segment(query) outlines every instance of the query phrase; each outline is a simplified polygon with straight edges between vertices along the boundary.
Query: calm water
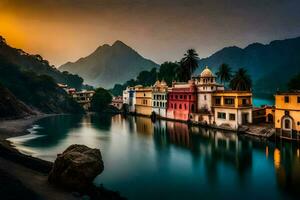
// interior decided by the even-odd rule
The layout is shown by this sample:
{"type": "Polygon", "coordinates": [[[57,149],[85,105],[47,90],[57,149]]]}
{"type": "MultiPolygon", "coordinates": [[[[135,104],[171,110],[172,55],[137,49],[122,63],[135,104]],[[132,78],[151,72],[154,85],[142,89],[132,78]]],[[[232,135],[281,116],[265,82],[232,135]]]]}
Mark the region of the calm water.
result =
{"type": "Polygon", "coordinates": [[[130,199],[206,199],[235,199],[239,198],[248,199],[287,199],[299,194],[300,178],[300,158],[299,145],[294,143],[272,142],[261,142],[244,138],[233,133],[210,130],[199,128],[190,128],[184,123],[160,121],[153,124],[150,119],[142,117],[130,117],[124,118],[119,115],[113,117],[93,115],[79,116],[66,115],[46,118],[41,120],[34,125],[29,135],[11,139],[22,152],[47,160],[53,161],[57,155],[70,145],[75,143],[82,144],[101,149],[105,167],[105,171],[94,180],[96,185],[102,184],[106,187],[118,191],[130,199]]]}
{"type": "Polygon", "coordinates": [[[274,99],[260,98],[253,98],[253,106],[258,107],[262,106],[263,105],[267,105],[271,106],[274,105],[274,99]]]}

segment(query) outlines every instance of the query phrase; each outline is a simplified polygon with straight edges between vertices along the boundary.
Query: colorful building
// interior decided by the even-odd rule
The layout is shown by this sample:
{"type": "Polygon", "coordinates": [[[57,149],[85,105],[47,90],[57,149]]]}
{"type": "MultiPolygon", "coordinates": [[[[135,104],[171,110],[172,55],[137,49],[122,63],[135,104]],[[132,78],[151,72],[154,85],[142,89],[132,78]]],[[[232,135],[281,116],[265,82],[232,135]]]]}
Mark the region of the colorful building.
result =
{"type": "Polygon", "coordinates": [[[191,80],[187,83],[173,82],[172,86],[173,87],[169,89],[168,94],[168,103],[167,114],[167,118],[184,121],[188,121],[190,113],[193,113],[197,111],[197,89],[194,80],[191,80]]]}
{"type": "Polygon", "coordinates": [[[276,131],[279,136],[283,138],[290,139],[299,139],[300,133],[300,91],[296,91],[294,92],[278,92],[275,96],[275,125],[276,131]]]}
{"type": "Polygon", "coordinates": [[[153,87],[152,96],[152,112],[156,114],[155,115],[159,117],[166,118],[167,116],[167,99],[168,87],[165,81],[156,81],[156,82],[153,87]]]}
{"type": "Polygon", "coordinates": [[[123,104],[128,108],[126,108],[129,113],[135,113],[136,96],[135,89],[134,87],[127,87],[126,90],[123,91],[123,104]]]}
{"type": "Polygon", "coordinates": [[[135,110],[136,114],[144,115],[149,116],[152,114],[152,87],[144,87],[140,85],[135,87],[136,99],[135,110]]]}
{"type": "Polygon", "coordinates": [[[213,102],[212,105],[214,112],[214,124],[220,127],[232,129],[237,130],[239,126],[244,125],[248,125],[246,124],[252,123],[252,93],[249,91],[237,91],[226,90],[222,91],[215,91],[212,97],[213,102]]]}

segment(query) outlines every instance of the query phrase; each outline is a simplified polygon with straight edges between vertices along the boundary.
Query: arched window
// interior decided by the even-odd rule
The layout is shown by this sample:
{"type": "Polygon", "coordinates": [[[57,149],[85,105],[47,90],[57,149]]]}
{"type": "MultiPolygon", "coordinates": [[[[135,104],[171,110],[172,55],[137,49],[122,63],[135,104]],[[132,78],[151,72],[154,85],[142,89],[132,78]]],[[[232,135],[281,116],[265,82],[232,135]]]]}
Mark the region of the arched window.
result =
{"type": "Polygon", "coordinates": [[[174,109],[177,109],[177,104],[175,103],[174,105],[174,109]]]}
{"type": "Polygon", "coordinates": [[[186,104],[184,104],[184,108],[186,111],[186,104]]]}
{"type": "Polygon", "coordinates": [[[291,129],[290,119],[285,119],[284,123],[285,129],[291,129]]]}
{"type": "Polygon", "coordinates": [[[180,103],[179,105],[179,109],[182,109],[182,105],[180,103]]]}
{"type": "Polygon", "coordinates": [[[173,104],[171,102],[171,107],[173,110],[173,104]]]}

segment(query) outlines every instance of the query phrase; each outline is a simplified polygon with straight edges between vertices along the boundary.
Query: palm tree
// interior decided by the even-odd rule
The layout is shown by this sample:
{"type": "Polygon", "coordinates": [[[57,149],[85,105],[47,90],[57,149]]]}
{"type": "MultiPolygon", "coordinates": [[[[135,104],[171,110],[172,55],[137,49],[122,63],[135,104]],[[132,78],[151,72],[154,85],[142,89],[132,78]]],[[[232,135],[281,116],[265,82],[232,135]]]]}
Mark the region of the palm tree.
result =
{"type": "Polygon", "coordinates": [[[185,53],[183,58],[181,59],[180,64],[180,68],[182,69],[178,69],[178,77],[180,77],[181,81],[188,81],[191,77],[191,76],[195,70],[196,70],[198,66],[198,62],[199,58],[197,53],[195,49],[188,49],[186,53],[185,53]]]}
{"type": "Polygon", "coordinates": [[[232,70],[229,66],[229,65],[224,63],[221,65],[220,66],[217,73],[216,74],[218,78],[221,82],[221,83],[225,83],[229,81],[230,81],[230,80],[232,77],[232,70]]]}
{"type": "Polygon", "coordinates": [[[231,89],[241,91],[250,91],[252,86],[252,81],[246,70],[244,68],[240,68],[234,75],[230,82],[230,85],[231,89]]]}

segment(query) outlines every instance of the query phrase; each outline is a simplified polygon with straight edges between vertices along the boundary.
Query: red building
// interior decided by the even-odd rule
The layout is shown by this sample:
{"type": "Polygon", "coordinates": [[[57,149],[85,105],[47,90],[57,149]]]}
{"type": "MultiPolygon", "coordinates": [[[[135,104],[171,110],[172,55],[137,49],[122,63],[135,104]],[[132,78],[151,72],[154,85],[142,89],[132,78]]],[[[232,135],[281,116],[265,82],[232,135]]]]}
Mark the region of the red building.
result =
{"type": "Polygon", "coordinates": [[[174,82],[172,86],[173,87],[169,89],[168,98],[167,118],[178,120],[187,121],[189,118],[190,113],[196,112],[197,108],[197,89],[195,84],[193,80],[191,80],[187,83],[178,83],[174,82]]]}

